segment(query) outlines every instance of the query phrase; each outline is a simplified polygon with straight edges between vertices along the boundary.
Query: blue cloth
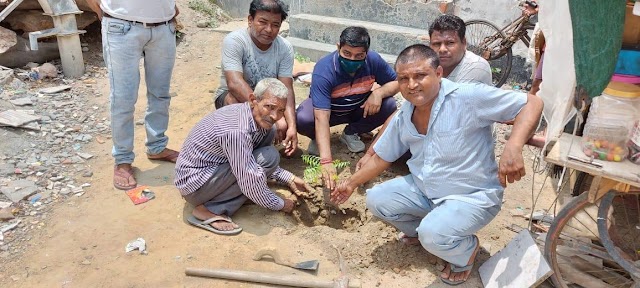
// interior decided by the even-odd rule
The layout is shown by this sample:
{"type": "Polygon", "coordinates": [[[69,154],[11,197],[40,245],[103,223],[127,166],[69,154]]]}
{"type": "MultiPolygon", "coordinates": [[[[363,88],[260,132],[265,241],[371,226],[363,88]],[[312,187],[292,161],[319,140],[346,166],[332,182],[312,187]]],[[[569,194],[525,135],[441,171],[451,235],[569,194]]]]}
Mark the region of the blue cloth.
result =
{"type": "Polygon", "coordinates": [[[359,108],[369,95],[375,81],[382,86],[389,82],[396,80],[396,74],[390,65],[386,63],[378,53],[370,50],[367,54],[365,64],[352,76],[347,73],[342,69],[338,60],[338,50],[320,59],[314,68],[310,93],[314,109],[328,110],[339,113],[342,115],[359,108]]]}
{"type": "Polygon", "coordinates": [[[108,72],[110,83],[110,105],[113,146],[112,153],[116,164],[133,163],[135,156],[133,151],[134,145],[134,111],[138,96],[138,90],[140,82],[140,59],[144,59],[147,106],[145,114],[146,145],[148,154],[158,154],[166,148],[169,139],[165,134],[169,120],[169,107],[171,99],[169,91],[176,50],[175,29],[175,22],[151,27],[145,27],[141,24],[112,18],[106,16],[101,19],[103,55],[108,72]]]}
{"type": "Polygon", "coordinates": [[[407,162],[413,181],[419,190],[436,205],[446,200],[453,199],[465,202],[485,208],[500,205],[504,190],[498,180],[498,168],[495,159],[491,125],[495,122],[513,120],[527,102],[526,94],[512,91],[498,89],[494,87],[477,83],[455,83],[443,78],[438,96],[433,105],[426,135],[419,134],[411,121],[414,107],[410,102],[406,101],[394,117],[374,147],[376,154],[387,162],[393,162],[407,152],[411,151],[412,157],[407,162]]]}
{"type": "Polygon", "coordinates": [[[457,200],[448,200],[436,204],[430,200],[418,189],[411,176],[407,175],[384,182],[368,190],[366,197],[367,207],[375,216],[388,222],[409,237],[418,237],[421,244],[428,252],[448,262],[461,267],[466,266],[478,243],[472,235],[493,220],[500,210],[500,206],[485,208],[457,200]]]}

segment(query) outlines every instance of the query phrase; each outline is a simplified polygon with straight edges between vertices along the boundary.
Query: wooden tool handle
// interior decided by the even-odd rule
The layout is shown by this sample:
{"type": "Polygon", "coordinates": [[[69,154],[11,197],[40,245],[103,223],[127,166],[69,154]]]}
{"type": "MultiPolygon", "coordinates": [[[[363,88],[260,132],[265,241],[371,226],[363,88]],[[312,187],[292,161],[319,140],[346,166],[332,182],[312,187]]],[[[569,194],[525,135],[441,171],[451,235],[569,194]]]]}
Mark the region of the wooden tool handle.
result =
{"type": "MultiPolygon", "coordinates": [[[[271,273],[222,269],[212,269],[186,268],[185,274],[189,276],[195,276],[213,278],[235,280],[249,282],[282,285],[294,287],[319,288],[334,288],[334,281],[323,279],[311,278],[306,276],[286,275],[271,273]]],[[[349,281],[348,288],[361,288],[361,283],[357,278],[349,281]]]]}
{"type": "Polygon", "coordinates": [[[262,259],[265,256],[269,256],[273,259],[275,263],[282,265],[290,266],[291,265],[290,261],[284,260],[275,249],[271,248],[267,248],[259,250],[253,258],[254,261],[258,261],[262,259]]]}

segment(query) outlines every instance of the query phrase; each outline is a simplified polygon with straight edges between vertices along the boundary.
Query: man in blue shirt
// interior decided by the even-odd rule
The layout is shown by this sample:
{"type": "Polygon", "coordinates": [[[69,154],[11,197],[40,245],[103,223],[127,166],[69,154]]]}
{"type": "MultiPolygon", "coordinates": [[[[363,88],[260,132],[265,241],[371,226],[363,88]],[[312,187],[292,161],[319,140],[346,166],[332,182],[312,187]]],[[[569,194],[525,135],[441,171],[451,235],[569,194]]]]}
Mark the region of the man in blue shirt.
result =
{"type": "Polygon", "coordinates": [[[298,133],[306,136],[312,139],[308,150],[310,154],[320,155],[325,186],[330,189],[334,188],[336,171],[332,164],[332,160],[330,144],[330,126],[348,123],[339,139],[354,153],[364,151],[365,145],[359,138],[359,134],[369,132],[383,124],[386,119],[396,110],[396,102],[392,96],[399,91],[395,72],[382,58],[378,53],[369,50],[370,38],[367,30],[362,27],[348,27],[340,34],[340,42],[337,46],[338,50],[320,59],[314,68],[310,93],[310,98],[302,102],[296,112],[298,133]],[[371,91],[375,83],[379,83],[380,87],[371,91]]]}
{"type": "Polygon", "coordinates": [[[525,174],[522,148],[537,126],[543,107],[542,101],[534,95],[502,90],[488,85],[477,83],[458,84],[443,78],[443,69],[435,52],[425,45],[417,44],[404,49],[399,56],[395,66],[402,95],[407,100],[393,118],[374,147],[375,155],[355,174],[341,182],[331,194],[331,201],[338,204],[344,203],[358,186],[377,176],[408,150],[412,155],[408,163],[410,175],[383,182],[367,191],[367,206],[373,214],[393,225],[408,237],[420,243],[426,250],[448,262],[440,277],[444,283],[459,284],[467,280],[479,248],[479,240],[474,234],[492,220],[500,210],[504,187],[509,183],[520,180],[525,174]],[[495,159],[491,125],[496,122],[515,119],[511,137],[506,144],[498,166],[495,159]]]}

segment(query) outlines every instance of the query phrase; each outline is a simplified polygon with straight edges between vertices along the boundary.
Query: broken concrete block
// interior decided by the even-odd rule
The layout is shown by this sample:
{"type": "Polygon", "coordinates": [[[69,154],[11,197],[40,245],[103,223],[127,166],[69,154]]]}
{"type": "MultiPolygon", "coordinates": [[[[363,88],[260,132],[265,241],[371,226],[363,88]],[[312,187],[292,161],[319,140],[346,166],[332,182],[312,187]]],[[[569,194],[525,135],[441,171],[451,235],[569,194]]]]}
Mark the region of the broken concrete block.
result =
{"type": "Polygon", "coordinates": [[[524,287],[534,287],[550,276],[553,272],[540,251],[529,231],[524,229],[500,251],[490,258],[480,266],[479,273],[483,284],[485,288],[496,288],[511,287],[515,288],[524,287]]]}
{"type": "Polygon", "coordinates": [[[10,110],[6,111],[0,112],[0,126],[6,126],[19,127],[30,122],[35,121],[40,119],[40,117],[31,115],[22,111],[14,110],[10,110]]]}
{"type": "Polygon", "coordinates": [[[59,86],[51,87],[41,89],[40,88],[39,93],[44,94],[52,94],[61,92],[68,89],[72,88],[71,86],[67,85],[63,85],[59,86]]]}
{"type": "Polygon", "coordinates": [[[35,183],[32,181],[21,179],[14,181],[10,182],[7,187],[0,188],[0,191],[6,196],[13,202],[16,203],[20,201],[37,192],[38,189],[35,183]]]}
{"type": "Polygon", "coordinates": [[[4,53],[5,52],[9,49],[17,44],[17,36],[15,32],[11,30],[7,29],[3,27],[0,27],[0,53],[4,53]]]}
{"type": "Polygon", "coordinates": [[[33,103],[29,97],[23,97],[25,98],[21,98],[10,100],[8,101],[14,105],[19,106],[32,105],[33,103]]]}

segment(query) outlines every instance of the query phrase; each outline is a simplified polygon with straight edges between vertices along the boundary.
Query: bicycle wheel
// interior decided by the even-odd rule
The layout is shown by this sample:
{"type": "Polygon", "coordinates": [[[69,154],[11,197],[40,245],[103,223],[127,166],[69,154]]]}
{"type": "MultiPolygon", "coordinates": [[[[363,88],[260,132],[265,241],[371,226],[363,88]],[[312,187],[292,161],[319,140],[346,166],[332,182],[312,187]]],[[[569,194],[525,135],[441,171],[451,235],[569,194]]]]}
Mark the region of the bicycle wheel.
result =
{"type": "Polygon", "coordinates": [[[491,68],[493,84],[497,87],[501,87],[506,82],[511,70],[513,57],[511,48],[505,49],[502,47],[501,42],[505,41],[505,36],[496,25],[484,20],[471,20],[466,22],[466,35],[467,49],[487,60],[491,68]]]}
{"type": "Polygon", "coordinates": [[[556,216],[547,234],[544,250],[544,254],[554,273],[550,276],[555,287],[559,288],[576,287],[630,287],[633,283],[628,274],[607,252],[605,248],[600,245],[596,221],[599,204],[588,203],[588,193],[583,193],[568,202],[556,216]]]}
{"type": "Polygon", "coordinates": [[[623,193],[611,191],[602,198],[598,214],[598,228],[600,237],[604,246],[613,259],[621,266],[640,281],[640,194],[623,193]]]}

